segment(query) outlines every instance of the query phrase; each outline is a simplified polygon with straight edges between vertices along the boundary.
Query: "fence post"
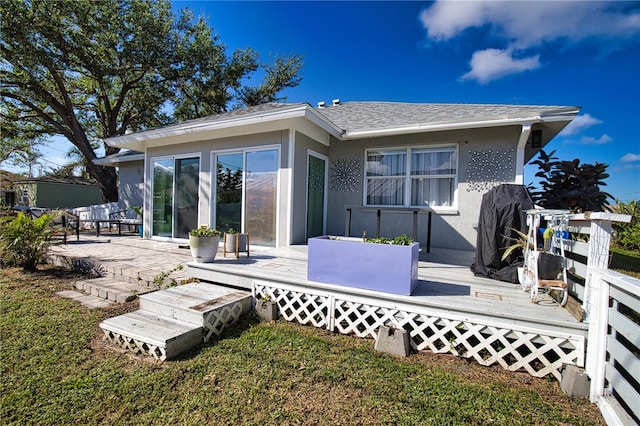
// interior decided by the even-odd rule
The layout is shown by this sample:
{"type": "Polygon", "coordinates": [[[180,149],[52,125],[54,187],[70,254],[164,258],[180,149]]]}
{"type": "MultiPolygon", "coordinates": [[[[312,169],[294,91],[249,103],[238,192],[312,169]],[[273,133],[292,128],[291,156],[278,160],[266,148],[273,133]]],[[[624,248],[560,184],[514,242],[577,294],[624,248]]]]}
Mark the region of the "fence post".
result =
{"type": "MultiPolygon", "coordinates": [[[[583,305],[587,322],[591,322],[590,318],[592,314],[597,315],[600,282],[599,275],[608,268],[610,239],[612,227],[610,220],[592,219],[590,226],[590,232],[587,263],[587,274],[585,282],[585,291],[583,305]]],[[[587,219],[589,215],[584,215],[587,219]]]]}
{"type": "Polygon", "coordinates": [[[590,391],[590,401],[595,402],[604,392],[608,314],[609,292],[609,286],[602,278],[602,273],[607,270],[611,230],[611,220],[591,219],[587,266],[587,275],[585,285],[585,294],[583,304],[586,320],[589,324],[585,370],[591,380],[590,391]]]}

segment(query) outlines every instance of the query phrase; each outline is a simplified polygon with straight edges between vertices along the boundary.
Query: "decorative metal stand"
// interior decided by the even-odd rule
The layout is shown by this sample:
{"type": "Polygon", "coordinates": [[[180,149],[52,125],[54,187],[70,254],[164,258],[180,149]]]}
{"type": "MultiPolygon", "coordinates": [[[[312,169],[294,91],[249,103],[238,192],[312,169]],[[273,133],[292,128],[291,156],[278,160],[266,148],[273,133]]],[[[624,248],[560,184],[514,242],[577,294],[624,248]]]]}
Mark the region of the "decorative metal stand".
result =
{"type": "Polygon", "coordinates": [[[567,230],[569,212],[558,210],[527,210],[528,240],[524,254],[525,260],[522,286],[524,291],[530,290],[532,303],[536,303],[539,291],[551,292],[556,291],[560,293],[559,303],[561,307],[567,303],[568,291],[564,237],[567,230]],[[562,280],[557,277],[540,277],[540,259],[546,252],[561,258],[562,280]],[[542,218],[548,220],[548,226],[554,231],[548,247],[544,247],[544,251],[538,251],[538,234],[542,218]]]}

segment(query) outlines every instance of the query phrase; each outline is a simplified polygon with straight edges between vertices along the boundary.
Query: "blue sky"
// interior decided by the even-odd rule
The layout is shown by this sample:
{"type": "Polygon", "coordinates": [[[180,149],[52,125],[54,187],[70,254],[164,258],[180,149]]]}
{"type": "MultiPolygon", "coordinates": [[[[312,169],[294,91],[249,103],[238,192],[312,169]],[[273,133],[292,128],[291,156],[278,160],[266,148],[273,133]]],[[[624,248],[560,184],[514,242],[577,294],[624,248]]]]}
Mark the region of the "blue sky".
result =
{"type": "MultiPolygon", "coordinates": [[[[576,120],[547,146],[547,151],[556,150],[560,159],[607,163],[611,176],[605,189],[624,202],[640,197],[640,2],[551,1],[349,2],[315,2],[173,1],[175,10],[187,7],[206,19],[229,50],[252,46],[266,62],[271,55],[297,53],[305,56],[302,84],[284,92],[288,102],[328,103],[337,98],[343,101],[385,101],[439,103],[487,103],[582,106],[582,110],[576,120]]],[[[536,166],[526,166],[525,183],[533,182],[536,166]]],[[[55,144],[49,158],[63,157],[62,146],[55,144]]]]}
{"type": "MultiPolygon", "coordinates": [[[[607,190],[623,201],[640,198],[640,2],[467,1],[463,2],[270,2],[173,1],[176,9],[188,7],[206,19],[229,49],[252,47],[267,61],[270,55],[295,53],[305,55],[303,79],[299,86],[284,92],[288,102],[308,102],[314,106],[320,101],[385,101],[463,103],[491,103],[582,106],[582,110],[573,125],[552,141],[546,151],[555,150],[560,159],[608,163],[610,175],[607,190]]],[[[526,166],[525,184],[534,181],[536,166],[526,166]]]]}

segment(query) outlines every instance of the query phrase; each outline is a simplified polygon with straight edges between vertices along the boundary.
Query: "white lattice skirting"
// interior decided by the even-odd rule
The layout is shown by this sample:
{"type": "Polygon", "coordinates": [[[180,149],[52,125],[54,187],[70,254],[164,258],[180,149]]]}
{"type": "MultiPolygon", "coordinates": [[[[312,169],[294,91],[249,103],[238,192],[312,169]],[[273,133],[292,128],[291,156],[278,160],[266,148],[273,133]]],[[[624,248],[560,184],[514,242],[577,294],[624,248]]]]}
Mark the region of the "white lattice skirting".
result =
{"type": "Polygon", "coordinates": [[[411,346],[416,350],[429,350],[435,353],[448,353],[467,358],[472,358],[482,365],[489,366],[497,363],[509,371],[525,370],[534,377],[544,377],[550,374],[561,380],[561,370],[565,364],[584,366],[585,340],[582,336],[501,323],[493,319],[476,318],[470,319],[458,315],[429,312],[427,308],[415,305],[390,304],[384,301],[361,298],[350,295],[320,293],[279,284],[255,282],[253,287],[254,297],[259,298],[268,295],[278,303],[280,315],[285,319],[346,334],[353,334],[360,337],[370,337],[376,339],[379,327],[385,325],[406,329],[410,333],[411,346]]]}
{"type": "Polygon", "coordinates": [[[137,355],[151,355],[154,359],[162,361],[166,360],[167,356],[165,347],[155,345],[109,330],[103,329],[105,335],[104,340],[114,345],[122,348],[137,355]]]}
{"type": "Polygon", "coordinates": [[[206,344],[212,337],[219,338],[224,330],[229,326],[234,324],[245,311],[242,301],[239,301],[210,311],[205,314],[203,319],[204,335],[203,339],[206,344]]]}
{"type": "MultiPolygon", "coordinates": [[[[247,311],[249,307],[244,307],[242,299],[235,302],[224,305],[203,314],[202,329],[202,341],[206,343],[212,338],[220,338],[224,330],[235,323],[243,313],[247,311]]],[[[167,359],[168,351],[170,356],[175,356],[175,350],[170,350],[165,346],[150,343],[141,338],[134,338],[123,333],[116,332],[103,327],[104,335],[104,339],[110,343],[138,355],[149,355],[157,360],[164,361],[167,359]]],[[[197,344],[200,339],[198,336],[194,344],[197,344]]]]}

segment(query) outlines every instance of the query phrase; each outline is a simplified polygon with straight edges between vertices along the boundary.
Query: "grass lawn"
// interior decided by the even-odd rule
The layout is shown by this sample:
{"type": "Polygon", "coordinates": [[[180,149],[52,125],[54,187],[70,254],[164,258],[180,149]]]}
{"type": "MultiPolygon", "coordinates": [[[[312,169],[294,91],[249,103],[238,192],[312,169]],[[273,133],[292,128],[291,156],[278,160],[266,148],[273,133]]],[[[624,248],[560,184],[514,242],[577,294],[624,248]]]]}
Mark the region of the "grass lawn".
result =
{"type": "Polygon", "coordinates": [[[566,398],[555,380],[534,379],[523,373],[510,373],[498,368],[486,368],[458,358],[421,353],[403,359],[377,353],[373,349],[373,341],[346,336],[288,322],[260,323],[251,316],[226,333],[221,341],[203,346],[179,359],[162,363],[148,361],[104,346],[98,326],[102,319],[136,308],[135,302],[103,310],[91,310],[55,295],[56,291],[73,288],[73,274],[56,269],[47,269],[32,276],[11,268],[0,270],[1,306],[0,329],[2,340],[0,351],[0,417],[2,425],[49,424],[128,424],[187,425],[204,423],[249,425],[326,424],[406,424],[414,425],[477,424],[522,425],[540,424],[573,425],[604,424],[597,408],[586,400],[566,398]]]}
{"type": "Polygon", "coordinates": [[[612,256],[610,264],[610,268],[617,271],[631,276],[640,279],[640,253],[628,250],[624,250],[613,246],[610,249],[612,256]]]}

